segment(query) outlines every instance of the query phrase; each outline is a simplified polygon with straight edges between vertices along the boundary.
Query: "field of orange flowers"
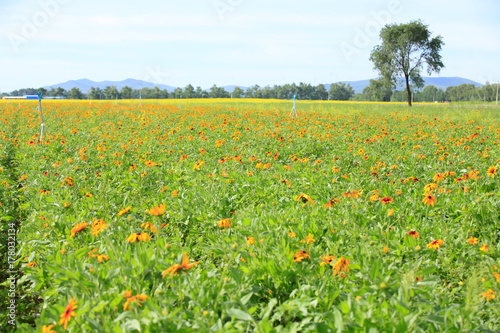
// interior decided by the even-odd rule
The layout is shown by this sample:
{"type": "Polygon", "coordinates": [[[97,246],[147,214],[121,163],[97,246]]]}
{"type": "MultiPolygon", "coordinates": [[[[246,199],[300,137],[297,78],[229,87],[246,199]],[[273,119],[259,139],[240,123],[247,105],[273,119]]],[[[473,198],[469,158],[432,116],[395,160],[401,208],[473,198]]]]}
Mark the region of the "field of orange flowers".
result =
{"type": "Polygon", "coordinates": [[[403,332],[500,330],[500,170],[500,110],[453,106],[379,104],[315,102],[298,102],[298,119],[289,118],[290,102],[241,100],[191,100],[180,105],[172,102],[100,102],[44,101],[43,110],[47,130],[40,142],[40,118],[36,103],[1,103],[0,143],[2,150],[0,208],[4,232],[18,218],[17,254],[22,275],[16,287],[27,297],[40,298],[34,315],[36,327],[21,323],[23,314],[17,313],[18,331],[69,332],[277,331],[326,332],[381,330],[403,332]]]}

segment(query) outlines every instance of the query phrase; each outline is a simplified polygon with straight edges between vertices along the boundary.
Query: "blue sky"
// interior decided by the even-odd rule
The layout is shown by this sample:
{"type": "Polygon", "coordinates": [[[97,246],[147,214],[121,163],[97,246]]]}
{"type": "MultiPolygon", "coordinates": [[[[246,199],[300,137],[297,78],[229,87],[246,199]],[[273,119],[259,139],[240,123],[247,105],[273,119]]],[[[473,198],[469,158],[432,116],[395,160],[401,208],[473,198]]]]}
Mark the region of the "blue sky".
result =
{"type": "Polygon", "coordinates": [[[301,1],[289,0],[193,0],[173,1],[147,0],[130,2],[114,0],[1,0],[0,7],[0,92],[8,92],[17,88],[46,86],[74,79],[86,78],[97,81],[135,78],[157,83],[183,87],[190,83],[203,88],[233,84],[242,86],[283,84],[304,82],[315,84],[366,79],[376,77],[369,55],[374,46],[380,43],[378,33],[385,23],[404,23],[420,18],[435,35],[442,34],[445,44],[441,53],[445,67],[439,76],[460,76],[482,83],[500,80],[500,21],[497,16],[500,11],[500,0],[413,1],[407,0],[360,1],[320,0],[301,1]]]}

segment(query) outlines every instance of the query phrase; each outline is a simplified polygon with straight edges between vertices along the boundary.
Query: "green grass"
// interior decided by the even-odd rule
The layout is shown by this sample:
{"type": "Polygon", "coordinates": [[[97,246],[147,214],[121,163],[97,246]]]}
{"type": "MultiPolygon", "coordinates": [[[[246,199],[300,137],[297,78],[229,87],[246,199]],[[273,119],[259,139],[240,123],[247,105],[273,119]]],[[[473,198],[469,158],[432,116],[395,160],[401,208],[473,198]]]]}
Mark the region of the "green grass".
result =
{"type": "MultiPolygon", "coordinates": [[[[463,107],[458,105],[415,105],[412,109],[402,104],[370,103],[298,102],[299,119],[289,119],[290,102],[264,100],[185,100],[180,111],[176,101],[118,103],[56,102],[44,104],[44,116],[49,132],[43,143],[37,143],[40,125],[34,104],[2,105],[4,114],[2,147],[15,146],[18,165],[21,222],[18,247],[22,261],[23,278],[18,282],[24,297],[44,299],[42,304],[30,303],[31,311],[41,315],[36,321],[36,330],[53,323],[57,332],[65,330],[58,322],[72,297],[78,305],[67,325],[67,331],[142,331],[304,331],[416,331],[496,331],[500,328],[498,300],[500,281],[493,273],[499,271],[500,197],[498,174],[488,176],[487,171],[499,162],[500,124],[496,109],[463,107]],[[184,252],[195,265],[173,277],[161,273],[180,262],[184,252]],[[425,185],[436,183],[434,207],[423,203],[425,185]],[[138,232],[150,234],[150,241],[129,243],[126,238],[138,232]],[[91,222],[102,219],[108,226],[96,236],[91,234],[91,222]],[[349,261],[348,269],[334,275],[333,265],[342,257],[349,261]],[[154,217],[145,211],[165,203],[165,213],[154,217]],[[84,221],[90,224],[71,238],[71,229],[84,221]],[[307,251],[309,258],[294,263],[294,256],[299,251],[307,251]],[[438,249],[427,249],[427,245],[440,238],[444,244],[438,249]],[[301,193],[309,196],[315,204],[295,200],[301,193]],[[231,228],[219,228],[218,221],[230,218],[231,228]],[[433,181],[436,173],[447,173],[442,182],[433,181]],[[327,254],[336,258],[328,264],[320,265],[327,254]],[[155,234],[143,227],[148,222],[159,231],[155,234]],[[21,115],[17,129],[13,128],[14,114],[21,115]],[[475,246],[466,242],[471,236],[479,239],[475,246]],[[491,289],[497,299],[483,297],[491,289]],[[407,232],[416,230],[421,237],[413,238],[407,232]],[[333,199],[339,200],[329,209],[324,206],[333,199]],[[94,255],[108,255],[100,264],[94,255]],[[130,206],[130,210],[122,215],[117,213],[130,206]],[[136,295],[146,295],[138,303],[136,295]],[[488,252],[479,250],[486,243],[488,252]]],[[[32,331],[33,327],[20,316],[19,331],[32,331]]],[[[9,215],[10,203],[1,201],[2,219],[9,215]]],[[[9,183],[6,168],[0,177],[9,183]]]]}

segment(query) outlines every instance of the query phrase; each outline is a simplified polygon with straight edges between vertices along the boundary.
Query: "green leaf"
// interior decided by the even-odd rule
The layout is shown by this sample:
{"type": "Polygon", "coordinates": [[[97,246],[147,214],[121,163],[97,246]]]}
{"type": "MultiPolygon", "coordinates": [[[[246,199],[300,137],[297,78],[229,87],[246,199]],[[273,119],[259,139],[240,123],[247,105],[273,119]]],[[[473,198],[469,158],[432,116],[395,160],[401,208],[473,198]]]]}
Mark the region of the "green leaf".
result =
{"type": "Polygon", "coordinates": [[[345,301],[344,301],[340,303],[340,307],[341,311],[345,314],[349,314],[350,311],[349,306],[345,301]]]}
{"type": "Polygon", "coordinates": [[[231,317],[235,317],[240,320],[248,321],[252,321],[253,320],[251,316],[247,313],[241,310],[233,308],[234,309],[228,309],[227,312],[231,317]]]}
{"type": "Polygon", "coordinates": [[[253,293],[249,293],[249,294],[242,297],[241,300],[240,300],[243,305],[247,305],[245,304],[250,300],[253,295],[253,293]]]}
{"type": "Polygon", "coordinates": [[[275,300],[274,298],[269,301],[267,306],[265,310],[263,312],[261,316],[262,321],[263,320],[267,320],[271,314],[272,311],[275,305],[278,303],[276,299],[275,300]]]}
{"type": "Polygon", "coordinates": [[[141,332],[141,326],[139,321],[135,319],[133,319],[124,323],[123,326],[127,332],[128,331],[136,330],[140,332],[141,332]]]}
{"type": "Polygon", "coordinates": [[[418,271],[418,274],[421,275],[426,275],[434,273],[436,270],[436,266],[431,266],[427,267],[423,269],[418,271]]]}
{"type": "Polygon", "coordinates": [[[411,236],[405,236],[404,241],[404,245],[409,248],[414,248],[416,244],[415,239],[411,236]]]}

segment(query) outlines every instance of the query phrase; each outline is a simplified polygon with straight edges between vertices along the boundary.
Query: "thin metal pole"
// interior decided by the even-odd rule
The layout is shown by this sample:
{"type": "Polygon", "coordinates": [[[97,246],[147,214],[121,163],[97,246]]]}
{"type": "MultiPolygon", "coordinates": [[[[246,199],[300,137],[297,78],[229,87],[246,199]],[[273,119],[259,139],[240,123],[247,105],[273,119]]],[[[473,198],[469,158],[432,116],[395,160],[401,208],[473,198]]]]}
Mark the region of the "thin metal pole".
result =
{"type": "Polygon", "coordinates": [[[42,96],[42,92],[38,92],[38,94],[39,108],[41,116],[41,128],[40,139],[40,143],[43,139],[43,134],[45,128],[46,130],[46,127],[44,123],[43,116],[42,104],[41,102],[42,96]]]}
{"type": "Polygon", "coordinates": [[[498,105],[498,99],[499,91],[500,81],[497,82],[497,86],[496,101],[496,105],[498,105]]]}

